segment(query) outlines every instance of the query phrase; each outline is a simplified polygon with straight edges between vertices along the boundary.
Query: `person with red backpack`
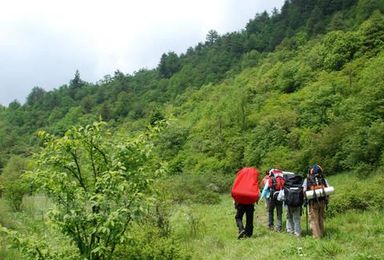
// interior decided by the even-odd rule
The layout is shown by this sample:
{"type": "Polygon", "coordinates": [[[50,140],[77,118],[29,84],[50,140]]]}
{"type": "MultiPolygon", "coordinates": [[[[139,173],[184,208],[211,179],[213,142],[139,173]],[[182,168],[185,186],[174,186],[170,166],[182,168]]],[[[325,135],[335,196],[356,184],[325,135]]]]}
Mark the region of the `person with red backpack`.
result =
{"type": "Polygon", "coordinates": [[[283,171],[279,169],[270,169],[269,172],[269,180],[265,185],[262,193],[261,198],[266,198],[269,191],[268,214],[268,227],[272,230],[274,230],[274,212],[276,208],[276,231],[281,232],[282,230],[282,219],[283,201],[278,200],[278,195],[280,191],[284,191],[284,184],[285,182],[283,176],[283,171]]]}
{"type": "Polygon", "coordinates": [[[252,167],[245,167],[238,171],[232,188],[231,195],[234,200],[234,204],[236,209],[236,213],[235,218],[238,229],[238,239],[249,237],[251,237],[253,233],[254,204],[258,202],[259,198],[259,193],[258,180],[259,172],[256,168],[252,167]],[[245,228],[243,224],[243,219],[244,213],[246,216],[246,223],[245,228]]]}
{"type": "Polygon", "coordinates": [[[329,185],[323,174],[323,170],[321,166],[315,164],[309,168],[307,177],[303,183],[303,191],[308,201],[309,209],[310,221],[310,225],[312,232],[313,238],[321,238],[324,234],[325,229],[324,227],[325,209],[327,205],[328,201],[328,197],[324,189],[329,186],[329,185]],[[308,199],[308,192],[311,197],[311,199],[308,199]],[[321,193],[323,195],[317,195],[321,193]]]}

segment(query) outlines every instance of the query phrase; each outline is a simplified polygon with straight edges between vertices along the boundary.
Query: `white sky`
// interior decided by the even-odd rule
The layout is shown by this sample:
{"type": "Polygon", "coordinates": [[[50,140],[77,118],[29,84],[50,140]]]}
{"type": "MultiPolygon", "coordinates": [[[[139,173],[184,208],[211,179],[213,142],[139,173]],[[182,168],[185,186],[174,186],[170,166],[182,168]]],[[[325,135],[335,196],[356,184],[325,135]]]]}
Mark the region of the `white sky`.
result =
{"type": "Polygon", "coordinates": [[[209,30],[214,29],[221,35],[227,33],[244,29],[248,21],[254,18],[256,13],[260,13],[265,10],[269,12],[275,7],[280,10],[284,0],[130,0],[0,0],[0,104],[7,105],[15,99],[23,103],[33,87],[38,86],[48,90],[67,84],[78,68],[83,80],[94,83],[117,70],[126,73],[132,73],[142,68],[152,69],[158,65],[161,55],[170,51],[185,53],[188,47],[193,47],[204,41],[209,30]]]}

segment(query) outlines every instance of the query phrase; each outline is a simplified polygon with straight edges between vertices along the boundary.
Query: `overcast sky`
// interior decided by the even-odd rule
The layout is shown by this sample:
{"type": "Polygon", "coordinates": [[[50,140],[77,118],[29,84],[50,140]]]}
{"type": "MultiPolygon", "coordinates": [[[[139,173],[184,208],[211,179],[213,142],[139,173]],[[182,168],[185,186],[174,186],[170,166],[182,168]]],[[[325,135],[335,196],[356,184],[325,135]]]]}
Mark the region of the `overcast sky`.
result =
{"type": "Polygon", "coordinates": [[[88,0],[0,0],[0,104],[7,105],[15,99],[23,103],[33,87],[38,86],[50,91],[68,83],[78,69],[83,80],[94,83],[102,79],[106,75],[113,75],[114,71],[119,70],[124,73],[132,73],[142,68],[152,69],[157,66],[162,54],[171,51],[178,53],[185,53],[188,47],[193,47],[204,40],[209,30],[214,29],[221,35],[227,33],[244,29],[247,22],[257,14],[265,10],[269,12],[275,7],[280,10],[284,0],[88,0]]]}

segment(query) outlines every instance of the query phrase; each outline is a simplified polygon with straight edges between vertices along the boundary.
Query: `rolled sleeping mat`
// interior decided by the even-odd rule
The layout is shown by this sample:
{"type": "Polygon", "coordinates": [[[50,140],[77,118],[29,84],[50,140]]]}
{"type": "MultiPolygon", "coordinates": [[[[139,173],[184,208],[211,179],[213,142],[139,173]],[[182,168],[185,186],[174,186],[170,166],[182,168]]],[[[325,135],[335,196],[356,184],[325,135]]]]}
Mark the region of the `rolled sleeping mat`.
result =
{"type": "Polygon", "coordinates": [[[327,196],[333,193],[334,191],[334,187],[329,186],[331,187],[320,188],[321,189],[310,190],[306,191],[306,197],[307,199],[311,199],[315,198],[315,193],[316,195],[316,197],[320,198],[321,197],[327,196]],[[325,191],[325,195],[324,193],[325,191]]]}

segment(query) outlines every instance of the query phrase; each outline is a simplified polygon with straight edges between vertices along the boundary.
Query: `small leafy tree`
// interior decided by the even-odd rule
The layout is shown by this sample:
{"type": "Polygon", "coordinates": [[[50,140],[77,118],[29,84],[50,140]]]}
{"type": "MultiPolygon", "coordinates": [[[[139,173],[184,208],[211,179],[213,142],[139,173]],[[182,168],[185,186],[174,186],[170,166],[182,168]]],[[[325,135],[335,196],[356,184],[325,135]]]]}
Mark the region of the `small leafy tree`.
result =
{"type": "Polygon", "coordinates": [[[150,134],[146,134],[133,138],[113,137],[106,127],[106,123],[100,122],[85,127],[73,128],[65,133],[63,137],[56,137],[42,131],[38,134],[43,140],[43,148],[36,157],[37,167],[30,175],[33,181],[52,199],[56,206],[49,214],[51,219],[63,233],[72,239],[79,250],[81,257],[89,259],[110,259],[113,255],[117,245],[124,243],[124,235],[132,223],[141,217],[150,201],[149,193],[152,180],[158,171],[153,171],[150,156],[152,148],[148,141],[150,134]]]}

